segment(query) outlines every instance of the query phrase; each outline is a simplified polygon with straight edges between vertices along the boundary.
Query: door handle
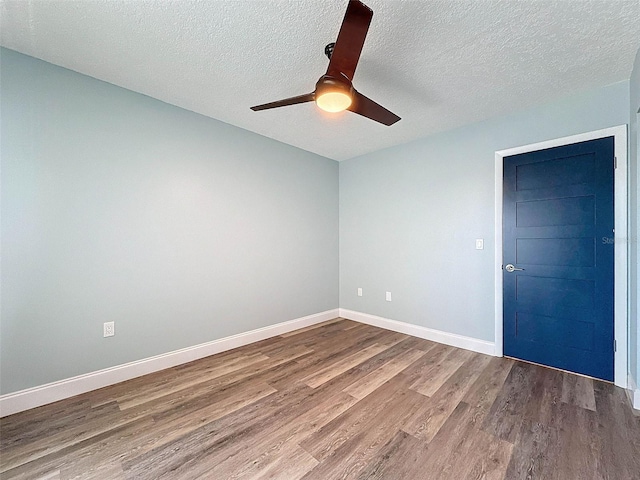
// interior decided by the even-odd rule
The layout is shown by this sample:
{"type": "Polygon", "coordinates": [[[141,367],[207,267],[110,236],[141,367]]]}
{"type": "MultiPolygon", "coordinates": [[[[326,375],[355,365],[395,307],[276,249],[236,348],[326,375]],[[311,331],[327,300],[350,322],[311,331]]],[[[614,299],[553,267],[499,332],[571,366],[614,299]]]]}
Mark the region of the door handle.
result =
{"type": "Polygon", "coordinates": [[[525,269],[516,267],[512,264],[508,264],[505,266],[505,270],[510,273],[514,272],[515,271],[524,271],[525,269]]]}

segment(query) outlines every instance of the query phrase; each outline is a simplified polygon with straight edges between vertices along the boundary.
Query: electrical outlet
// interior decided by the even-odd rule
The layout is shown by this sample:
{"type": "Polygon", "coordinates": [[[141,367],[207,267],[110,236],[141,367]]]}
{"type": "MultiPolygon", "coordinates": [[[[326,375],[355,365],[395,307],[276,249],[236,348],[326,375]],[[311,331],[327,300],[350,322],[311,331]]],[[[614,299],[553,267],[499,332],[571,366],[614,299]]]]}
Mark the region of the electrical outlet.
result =
{"type": "Polygon", "coordinates": [[[357,291],[357,295],[361,297],[363,296],[363,293],[362,288],[358,288],[357,291]]]}
{"type": "Polygon", "coordinates": [[[105,322],[103,325],[103,337],[107,337],[114,336],[115,334],[115,322],[111,321],[113,322],[105,322]]]}
{"type": "Polygon", "coordinates": [[[391,302],[392,300],[391,296],[391,292],[386,292],[386,301],[391,302]]]}

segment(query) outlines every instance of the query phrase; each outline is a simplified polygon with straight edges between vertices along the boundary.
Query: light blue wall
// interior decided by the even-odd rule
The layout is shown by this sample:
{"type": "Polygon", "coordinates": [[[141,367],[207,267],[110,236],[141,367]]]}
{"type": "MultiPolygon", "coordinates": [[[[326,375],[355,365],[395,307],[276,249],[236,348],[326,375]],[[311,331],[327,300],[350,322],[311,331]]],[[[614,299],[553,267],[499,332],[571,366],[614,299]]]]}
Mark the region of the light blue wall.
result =
{"type": "Polygon", "coordinates": [[[505,117],[490,120],[342,162],[340,166],[340,307],[488,341],[494,341],[494,266],[496,262],[494,254],[494,151],[629,123],[629,81],[624,81],[505,117]],[[484,250],[475,250],[475,238],[484,238],[484,250]],[[385,291],[392,291],[392,302],[385,302],[385,291]],[[358,286],[363,288],[363,297],[356,296],[358,286]]]}
{"type": "MultiPolygon", "coordinates": [[[[346,308],[493,342],[494,151],[626,123],[640,105],[640,62],[637,57],[632,79],[506,117],[490,120],[340,163],[340,192],[337,163],[170,105],[1,48],[1,229],[2,281],[0,321],[0,392],[7,393],[338,307],[338,198],[340,205],[340,306],[346,308]],[[116,321],[116,337],[102,339],[102,322],[116,321]],[[475,251],[474,238],[485,238],[485,250],[475,251]],[[393,293],[392,303],[384,301],[385,290],[393,293]],[[364,289],[364,297],[356,297],[357,286],[364,289]]],[[[636,136],[632,138],[631,213],[636,242],[638,233],[638,177],[636,136]]],[[[635,309],[631,346],[633,376],[638,379],[637,267],[631,284],[635,309]]],[[[633,263],[637,266],[637,244],[632,245],[633,263]]]]}
{"type": "Polygon", "coordinates": [[[338,307],[338,163],[287,145],[5,49],[1,53],[1,210],[2,300],[0,330],[1,392],[6,393],[89,372],[338,307]],[[102,323],[116,321],[116,337],[102,338],[102,323]]]}
{"type": "Polygon", "coordinates": [[[638,167],[640,150],[640,128],[638,124],[638,112],[640,108],[640,49],[636,55],[633,72],[630,81],[630,115],[631,119],[629,132],[630,148],[630,233],[630,283],[629,287],[630,297],[630,346],[631,374],[638,385],[640,369],[640,358],[638,354],[640,347],[640,330],[638,326],[638,318],[640,295],[640,282],[638,278],[638,240],[640,233],[640,223],[638,217],[640,211],[639,204],[640,198],[638,190],[640,186],[640,172],[638,167]]]}

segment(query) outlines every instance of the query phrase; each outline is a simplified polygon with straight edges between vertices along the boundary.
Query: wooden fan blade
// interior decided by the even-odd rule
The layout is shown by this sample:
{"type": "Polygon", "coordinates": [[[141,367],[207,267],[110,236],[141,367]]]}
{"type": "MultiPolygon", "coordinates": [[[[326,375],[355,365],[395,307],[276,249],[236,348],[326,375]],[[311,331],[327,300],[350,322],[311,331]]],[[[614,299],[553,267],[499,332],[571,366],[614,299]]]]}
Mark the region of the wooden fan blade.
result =
{"type": "Polygon", "coordinates": [[[277,101],[251,107],[251,110],[256,111],[269,109],[302,103],[314,101],[315,97],[315,92],[310,93],[277,101]]]}
{"type": "Polygon", "coordinates": [[[354,90],[354,97],[351,105],[348,110],[365,117],[388,126],[392,125],[401,119],[401,118],[367,97],[354,90]]]}
{"type": "Polygon", "coordinates": [[[338,77],[342,74],[352,81],[356,68],[373,15],[373,11],[358,0],[350,0],[345,15],[344,19],[337,38],[327,71],[327,75],[338,77]]]}

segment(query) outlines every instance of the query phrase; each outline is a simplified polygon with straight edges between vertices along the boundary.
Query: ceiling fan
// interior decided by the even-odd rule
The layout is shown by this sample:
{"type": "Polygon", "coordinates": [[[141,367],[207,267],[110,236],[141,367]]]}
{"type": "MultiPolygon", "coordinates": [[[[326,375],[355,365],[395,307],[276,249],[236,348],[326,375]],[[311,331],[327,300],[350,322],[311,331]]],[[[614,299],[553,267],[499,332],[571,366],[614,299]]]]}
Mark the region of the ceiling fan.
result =
{"type": "Polygon", "coordinates": [[[318,80],[314,92],[273,102],[251,107],[253,111],[263,110],[314,101],[319,108],[328,112],[338,112],[347,110],[388,126],[400,121],[400,117],[363,95],[353,88],[352,81],[373,14],[371,9],[358,0],[350,0],[336,42],[328,44],[325,48],[325,53],[329,58],[329,65],[325,74],[318,80]]]}

